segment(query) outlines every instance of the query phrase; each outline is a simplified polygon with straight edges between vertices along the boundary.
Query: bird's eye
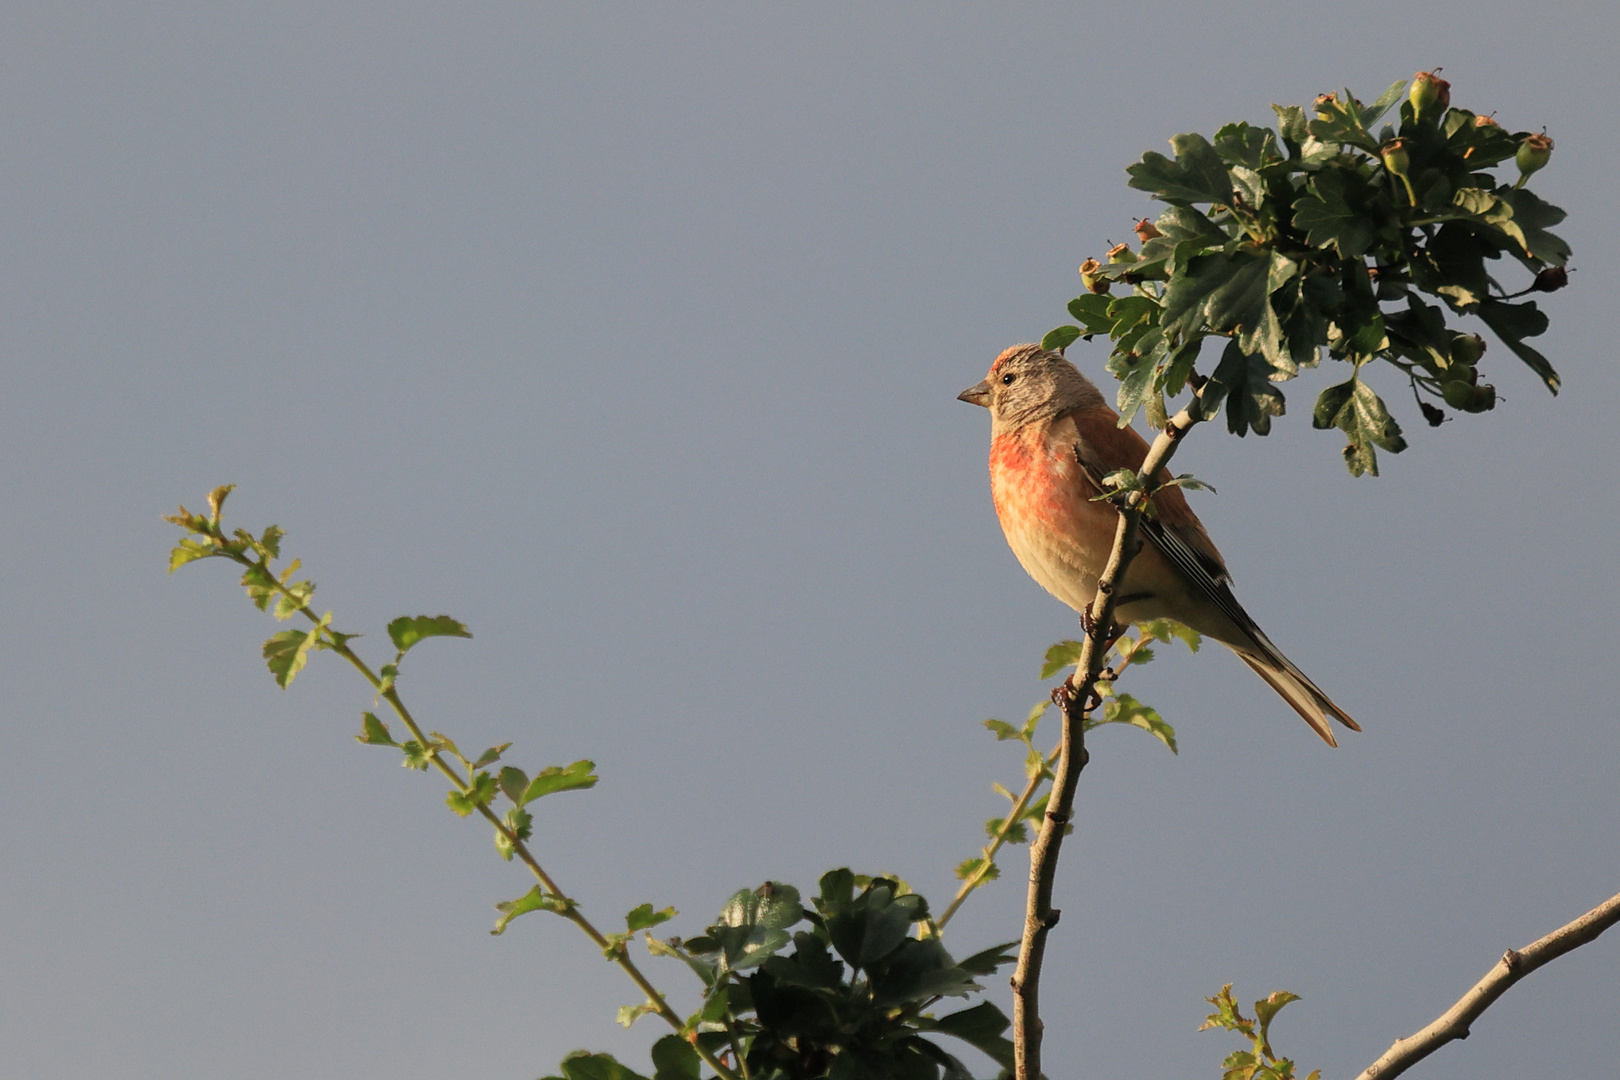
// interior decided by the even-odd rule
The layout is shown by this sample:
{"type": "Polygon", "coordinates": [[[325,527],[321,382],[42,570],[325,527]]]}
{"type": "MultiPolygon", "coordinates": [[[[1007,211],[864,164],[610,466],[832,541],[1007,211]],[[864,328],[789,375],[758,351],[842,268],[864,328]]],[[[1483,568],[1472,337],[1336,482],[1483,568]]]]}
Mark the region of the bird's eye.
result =
{"type": "Polygon", "coordinates": [[[1001,381],[1003,385],[1010,385],[1015,381],[1017,376],[1010,373],[1002,376],[1001,381]]]}

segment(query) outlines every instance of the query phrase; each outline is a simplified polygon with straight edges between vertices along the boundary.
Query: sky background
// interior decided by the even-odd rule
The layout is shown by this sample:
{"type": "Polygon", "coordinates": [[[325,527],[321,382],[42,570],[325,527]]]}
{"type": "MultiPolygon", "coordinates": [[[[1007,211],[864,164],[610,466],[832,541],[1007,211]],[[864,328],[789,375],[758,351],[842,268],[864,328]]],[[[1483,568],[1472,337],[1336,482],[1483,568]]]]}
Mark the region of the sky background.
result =
{"type": "MultiPolygon", "coordinates": [[[[281,524],[336,619],[380,663],[389,617],[448,611],[477,634],[413,652],[400,686],[426,724],[530,768],[594,758],[602,785],[543,803],[533,844],[555,876],[605,925],[642,900],[680,908],[673,932],[696,933],[734,890],[772,879],[810,886],[829,867],[899,873],[942,908],[1020,763],[980,722],[1020,718],[1041,695],[1040,653],[1075,630],[1073,614],[1028,579],[1005,546],[987,496],[987,416],[955,400],[1002,348],[1064,323],[1079,264],[1158,210],[1122,172],[1147,149],[1346,85],[1370,100],[1394,79],[1442,64],[1458,104],[1558,141],[1536,190],[1569,210],[1575,284],[1545,301],[1554,329],[1539,342],[1566,380],[1556,400],[1500,345],[1484,361],[1502,404],[1431,432],[1394,379],[1379,384],[1413,444],[1374,480],[1345,473],[1337,435],[1309,430],[1309,404],[1334,371],[1285,386],[1290,412],[1264,441],[1202,428],[1176,461],[1220,490],[1192,496],[1259,623],[1367,729],[1332,752],[1225,650],[1171,651],[1128,683],[1181,733],[1179,758],[1133,729],[1098,733],[1057,885],[1064,918],[1048,950],[1047,1068],[1052,1077],[1212,1076],[1237,1040],[1195,1030],[1224,982],[1247,1002],[1282,987],[1303,995],[1274,1029],[1278,1049],[1342,1079],[1441,1012],[1497,960],[1620,889],[1620,728],[1616,728],[1614,363],[1616,15],[1604,4],[1288,3],[1204,5],[7,5],[0,14],[0,343],[0,604],[0,1073],[24,1078],[540,1077],[574,1047],[612,1050],[640,1066],[660,1024],[614,1025],[635,989],[565,922],[533,914],[492,938],[493,906],[531,883],[493,855],[487,828],[446,812],[442,784],[350,739],[370,696],[327,655],[281,692],[258,655],[274,624],[249,606],[222,563],[164,574],[173,532],[159,517],[229,481],[234,524],[281,524]]],[[[1613,1074],[1620,940],[1603,940],[1536,974],[1420,1070],[1428,1079],[1613,1074]]],[[[949,929],[959,954],[1017,935],[1023,849],[949,929]]],[[[683,1011],[695,1000],[679,964],[645,965],[683,1011]]],[[[1101,379],[1102,343],[1070,354],[1101,379]]]]}

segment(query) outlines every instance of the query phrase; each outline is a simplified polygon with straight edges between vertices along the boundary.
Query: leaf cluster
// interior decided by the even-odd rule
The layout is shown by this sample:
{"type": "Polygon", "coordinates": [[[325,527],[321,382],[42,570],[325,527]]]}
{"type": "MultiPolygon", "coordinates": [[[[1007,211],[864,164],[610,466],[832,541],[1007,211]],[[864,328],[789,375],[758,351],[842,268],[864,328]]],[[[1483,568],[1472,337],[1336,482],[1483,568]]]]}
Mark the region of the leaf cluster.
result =
{"type": "Polygon", "coordinates": [[[975,980],[1011,960],[1014,942],[955,961],[930,928],[927,902],[896,877],[862,877],[842,868],[824,875],[808,907],[793,886],[774,883],[736,893],[701,937],[648,941],[652,951],[682,958],[704,985],[703,1001],[683,1030],[694,1045],[742,1062],[744,1075],[760,1080],[967,1080],[971,1073],[932,1037],[947,1034],[978,1048],[1006,1067],[1011,1065],[1012,1046],[1003,1036],[1009,1021],[992,1002],[985,1002],[939,1016],[930,1010],[944,998],[965,997],[981,988],[975,980]]]}
{"type": "Polygon", "coordinates": [[[1364,380],[1366,366],[1377,359],[1397,369],[1410,385],[1426,421],[1437,427],[1448,415],[1493,409],[1497,392],[1479,377],[1484,338],[1453,328],[1453,317],[1475,315],[1556,394],[1561,380],[1546,357],[1526,342],[1549,326],[1535,301],[1512,302],[1531,292],[1550,292],[1567,283],[1568,244],[1548,230],[1566,215],[1524,186],[1551,154],[1552,140],[1526,131],[1507,133],[1492,117],[1449,106],[1449,85],[1423,72],[1411,86],[1400,80],[1369,106],[1345,92],[1318,97],[1311,110],[1275,105],[1276,129],[1230,123],[1213,135],[1183,134],[1170,140],[1173,156],[1150,152],[1128,170],[1131,185],[1170,205],[1155,221],[1138,223],[1139,249],[1120,244],[1080,268],[1087,292],[1069,304],[1074,323],[1050,331],[1042,344],[1059,351],[1078,338],[1105,333],[1113,345],[1107,369],[1120,380],[1117,401],[1123,427],[1142,408],[1155,428],[1167,422],[1168,400],[1193,384],[1203,419],[1211,419],[1225,403],[1231,433],[1266,435],[1287,404],[1280,386],[1327,357],[1349,365],[1348,377],[1321,391],[1312,410],[1313,426],[1346,435],[1345,460],[1352,474],[1377,473],[1377,449],[1400,452],[1406,439],[1380,396],[1364,380]],[[1530,285],[1511,294],[1499,282],[1492,264],[1506,256],[1530,275],[1530,285]],[[1207,383],[1194,372],[1204,342],[1211,337],[1227,340],[1207,383]],[[1512,184],[1492,171],[1509,160],[1518,164],[1519,176],[1512,184]],[[1374,127],[1400,102],[1397,124],[1374,127]]]}
{"type": "MultiPolygon", "coordinates": [[[[1295,1080],[1295,1064],[1291,1059],[1278,1057],[1269,1043],[1269,1026],[1279,1011],[1289,1003],[1299,1000],[1299,996],[1287,991],[1278,991],[1254,1003],[1255,1018],[1243,1017],[1231,992],[1231,984],[1226,984],[1216,996],[1206,999],[1217,1010],[1208,1016],[1200,1031],[1217,1028],[1233,1031],[1250,1040],[1251,1049],[1232,1052],[1224,1061],[1222,1080],[1295,1080]]],[[[1304,1080],[1320,1080],[1320,1070],[1314,1070],[1304,1080]]]]}

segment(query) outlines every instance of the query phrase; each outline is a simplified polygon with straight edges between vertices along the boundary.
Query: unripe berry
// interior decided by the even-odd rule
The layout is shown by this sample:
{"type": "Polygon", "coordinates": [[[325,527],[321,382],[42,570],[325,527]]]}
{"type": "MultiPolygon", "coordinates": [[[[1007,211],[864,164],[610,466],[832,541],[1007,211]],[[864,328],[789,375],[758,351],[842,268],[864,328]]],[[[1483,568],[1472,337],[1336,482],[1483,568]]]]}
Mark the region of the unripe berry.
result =
{"type": "Polygon", "coordinates": [[[1554,146],[1553,140],[1543,133],[1528,136],[1520,145],[1515,156],[1515,162],[1521,172],[1520,185],[1531,175],[1547,165],[1554,146]]]}
{"type": "Polygon", "coordinates": [[[1121,256],[1129,252],[1128,244],[1122,242],[1112,247],[1105,253],[1110,263],[1122,261],[1121,256]]]}
{"type": "Polygon", "coordinates": [[[1111,285],[1105,281],[1099,281],[1095,275],[1102,268],[1102,264],[1093,258],[1089,258],[1080,265],[1079,270],[1083,285],[1087,290],[1095,294],[1108,294],[1111,285]]]}
{"type": "Polygon", "coordinates": [[[1384,144],[1381,150],[1381,158],[1386,169],[1392,174],[1404,177],[1408,175],[1410,165],[1410,161],[1406,140],[1399,138],[1395,138],[1384,144]]]}
{"type": "Polygon", "coordinates": [[[1420,71],[1415,75],[1408,97],[1415,114],[1419,120],[1435,118],[1446,111],[1449,106],[1449,82],[1438,77],[1437,72],[1420,71]]]}
{"type": "Polygon", "coordinates": [[[1548,266],[1539,272],[1531,286],[1532,291],[1551,292],[1563,288],[1568,284],[1568,272],[1564,266],[1548,266]]]}
{"type": "Polygon", "coordinates": [[[1139,220],[1134,227],[1134,231],[1141,242],[1145,242],[1163,235],[1149,219],[1144,218],[1139,220]]]}
{"type": "Polygon", "coordinates": [[[1450,359],[1453,364],[1471,368],[1479,361],[1486,349],[1486,341],[1479,335],[1458,334],[1452,339],[1449,351],[1450,359]]]}

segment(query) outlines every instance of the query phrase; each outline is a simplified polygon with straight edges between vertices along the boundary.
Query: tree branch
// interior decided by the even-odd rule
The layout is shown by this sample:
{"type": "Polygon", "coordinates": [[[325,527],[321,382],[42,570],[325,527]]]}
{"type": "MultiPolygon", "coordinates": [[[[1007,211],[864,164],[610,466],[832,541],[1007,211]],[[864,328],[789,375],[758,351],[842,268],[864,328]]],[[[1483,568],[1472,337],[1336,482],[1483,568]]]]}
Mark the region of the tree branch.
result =
{"type": "Polygon", "coordinates": [[[1075,671],[1060,690],[1063,719],[1060,753],[1047,810],[1040,830],[1031,847],[1031,868],[1024,926],[1018,964],[1011,981],[1014,994],[1015,1077],[1019,1080],[1039,1080],[1042,1025],[1039,1015],[1039,986],[1046,936],[1062,914],[1050,905],[1062,838],[1069,823],[1079,775],[1090,758],[1084,746],[1084,720],[1093,701],[1095,685],[1106,658],[1117,600],[1115,588],[1135,555],[1140,518],[1160,469],[1167,464],[1186,432],[1203,418],[1197,410],[1201,400],[1196,395],[1190,405],[1174,416],[1152,444],[1139,472],[1143,486],[1120,499],[1118,527],[1111,555],[1100,578],[1090,612],[1091,621],[1075,671]]]}
{"type": "Polygon", "coordinates": [[[1620,922],[1620,895],[1616,895],[1584,915],[1521,950],[1508,950],[1490,972],[1439,1018],[1412,1036],[1396,1040],[1385,1054],[1361,1073],[1357,1080],[1390,1080],[1451,1041],[1468,1038],[1471,1023],[1514,984],[1541,966],[1599,937],[1606,929],[1620,922]]]}

